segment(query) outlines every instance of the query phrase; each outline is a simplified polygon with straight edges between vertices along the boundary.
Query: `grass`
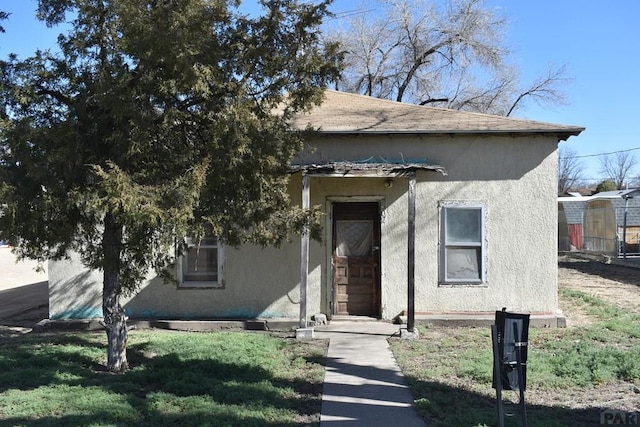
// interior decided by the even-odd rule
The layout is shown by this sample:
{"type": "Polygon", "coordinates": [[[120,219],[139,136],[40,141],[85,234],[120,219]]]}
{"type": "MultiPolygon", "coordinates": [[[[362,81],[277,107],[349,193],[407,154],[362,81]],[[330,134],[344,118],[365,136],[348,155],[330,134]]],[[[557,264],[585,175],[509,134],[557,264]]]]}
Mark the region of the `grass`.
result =
{"type": "MultiPolygon", "coordinates": [[[[303,342],[262,333],[232,332],[196,333],[161,331],[131,331],[129,342],[130,372],[115,376],[104,371],[106,355],[105,340],[103,333],[33,334],[3,339],[0,334],[0,426],[275,426],[318,425],[326,348],[325,341],[303,342]]],[[[581,291],[561,290],[560,296],[588,315],[593,322],[586,326],[564,329],[530,329],[526,395],[529,427],[552,427],[600,425],[600,410],[616,404],[598,396],[609,385],[640,381],[640,316],[626,313],[614,305],[581,291]],[[581,396],[595,399],[583,405],[572,404],[581,396]]],[[[414,396],[416,407],[428,426],[497,426],[495,392],[492,388],[492,354],[489,328],[422,328],[420,341],[391,340],[391,346],[414,396]]],[[[507,427],[520,426],[516,393],[506,392],[504,397],[507,427]]],[[[632,398],[638,410],[638,397],[632,393],[632,398]]]]}
{"type": "Polygon", "coordinates": [[[105,372],[106,352],[104,335],[89,333],[45,335],[32,334],[0,341],[0,426],[175,426],[270,426],[317,425],[319,418],[326,343],[321,341],[304,342],[257,333],[233,332],[197,333],[158,331],[132,331],[129,338],[128,353],[131,370],[125,374],[115,375],[105,372]]]}
{"type": "MultiPolygon", "coordinates": [[[[527,395],[535,398],[536,404],[527,404],[528,426],[536,427],[600,425],[600,410],[608,406],[586,405],[597,407],[572,408],[559,402],[571,402],[571,394],[587,394],[591,389],[621,382],[632,382],[640,379],[640,318],[636,315],[626,314],[615,306],[582,292],[563,290],[560,297],[571,300],[594,319],[592,325],[569,329],[529,329],[530,342],[527,373],[527,395]]],[[[490,328],[422,328],[420,340],[415,342],[396,340],[391,341],[392,349],[404,373],[415,400],[417,408],[429,426],[472,426],[477,427],[497,425],[495,391],[492,387],[492,366],[493,360],[490,328]]],[[[507,391],[505,397],[506,412],[513,415],[506,417],[506,426],[520,426],[517,394],[507,391]]]]}

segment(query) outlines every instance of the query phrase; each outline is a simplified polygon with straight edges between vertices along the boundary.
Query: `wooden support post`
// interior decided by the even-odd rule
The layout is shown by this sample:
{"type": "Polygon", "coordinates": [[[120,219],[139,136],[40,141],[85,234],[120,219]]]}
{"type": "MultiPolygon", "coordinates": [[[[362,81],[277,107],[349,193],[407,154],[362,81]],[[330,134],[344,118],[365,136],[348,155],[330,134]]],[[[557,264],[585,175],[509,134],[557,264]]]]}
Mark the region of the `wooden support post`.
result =
{"type": "MultiPolygon", "coordinates": [[[[305,226],[301,238],[301,275],[300,298],[300,328],[307,328],[307,294],[308,274],[309,252],[309,230],[308,226],[305,226]]],[[[302,180],[302,208],[306,210],[310,208],[310,183],[309,176],[303,173],[302,180]]]]}
{"type": "Polygon", "coordinates": [[[408,306],[407,331],[413,332],[415,325],[415,222],[416,208],[415,204],[416,194],[416,171],[410,171],[408,178],[408,254],[407,258],[408,268],[408,306]]]}

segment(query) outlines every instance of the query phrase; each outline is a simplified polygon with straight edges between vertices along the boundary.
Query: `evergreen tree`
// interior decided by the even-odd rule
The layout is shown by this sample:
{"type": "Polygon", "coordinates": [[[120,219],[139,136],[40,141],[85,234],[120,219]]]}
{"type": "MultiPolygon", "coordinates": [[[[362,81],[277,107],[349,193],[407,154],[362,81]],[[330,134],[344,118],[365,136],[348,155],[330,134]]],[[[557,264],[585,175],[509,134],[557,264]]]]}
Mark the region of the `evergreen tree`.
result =
{"type": "Polygon", "coordinates": [[[72,17],[72,28],[58,39],[60,52],[40,51],[22,62],[13,57],[2,63],[0,90],[3,108],[0,126],[0,239],[12,242],[20,256],[42,260],[61,258],[71,250],[79,253],[85,266],[104,271],[103,312],[108,344],[108,370],[118,372],[128,369],[126,354],[127,330],[120,297],[134,292],[152,267],[167,277],[176,249],[185,250],[184,236],[202,236],[205,226],[231,246],[246,242],[275,245],[313,221],[314,214],[291,206],[286,191],[289,162],[301,147],[301,135],[287,127],[288,118],[321,102],[322,89],[337,76],[340,61],[336,46],[320,43],[318,29],[327,14],[329,1],[313,3],[290,0],[262,0],[264,15],[253,18],[240,13],[238,0],[39,0],[38,17],[51,27],[72,17]]]}
{"type": "Polygon", "coordinates": [[[596,194],[601,192],[614,191],[618,189],[618,188],[615,182],[611,180],[604,180],[597,185],[595,192],[596,194]]]}

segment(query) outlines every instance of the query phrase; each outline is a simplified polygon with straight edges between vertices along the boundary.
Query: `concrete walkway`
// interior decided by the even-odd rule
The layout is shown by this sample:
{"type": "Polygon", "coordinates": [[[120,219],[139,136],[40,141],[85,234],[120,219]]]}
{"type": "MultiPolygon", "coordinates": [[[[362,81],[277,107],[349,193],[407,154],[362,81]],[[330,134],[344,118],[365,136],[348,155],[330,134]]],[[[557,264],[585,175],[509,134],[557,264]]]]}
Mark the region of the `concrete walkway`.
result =
{"type": "Polygon", "coordinates": [[[12,324],[23,324],[32,325],[40,320],[48,317],[48,275],[44,272],[36,272],[37,262],[26,260],[18,262],[8,246],[0,246],[0,321],[3,325],[12,324]]]}
{"type": "Polygon", "coordinates": [[[37,262],[30,260],[17,261],[16,256],[11,252],[11,248],[7,246],[0,246],[0,291],[16,288],[37,283],[46,282],[48,278],[47,272],[36,272],[37,262]]]}
{"type": "Polygon", "coordinates": [[[400,326],[382,322],[358,322],[333,320],[330,325],[315,327],[315,338],[326,338],[330,339],[324,381],[321,416],[321,427],[352,426],[424,426],[422,419],[418,416],[413,406],[413,399],[389,347],[387,340],[391,335],[399,335],[400,326]]]}

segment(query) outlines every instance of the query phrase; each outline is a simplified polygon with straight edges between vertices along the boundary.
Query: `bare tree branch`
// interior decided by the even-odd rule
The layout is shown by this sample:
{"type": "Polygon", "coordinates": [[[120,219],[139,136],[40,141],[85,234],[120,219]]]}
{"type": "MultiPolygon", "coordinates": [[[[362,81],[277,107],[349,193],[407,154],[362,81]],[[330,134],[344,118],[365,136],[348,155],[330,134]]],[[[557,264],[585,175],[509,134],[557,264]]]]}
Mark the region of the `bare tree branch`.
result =
{"type": "Polygon", "coordinates": [[[506,116],[510,116],[513,111],[528,97],[534,98],[539,103],[546,103],[565,104],[566,101],[562,92],[560,91],[559,86],[567,83],[571,80],[566,77],[566,65],[556,69],[549,68],[546,77],[540,78],[534,81],[529,88],[519,94],[509,109],[506,116]]]}
{"type": "Polygon", "coordinates": [[[426,105],[432,103],[448,102],[448,98],[431,98],[433,99],[428,99],[420,102],[419,105],[426,105]]]}
{"type": "Polygon", "coordinates": [[[577,156],[577,152],[573,149],[562,145],[559,150],[558,177],[558,195],[562,195],[567,193],[571,190],[582,180],[582,176],[584,169],[584,165],[577,156]]]}
{"type": "MultiPolygon", "coordinates": [[[[7,20],[10,14],[6,12],[2,11],[0,11],[0,21],[7,20]]],[[[0,33],[4,33],[5,31],[4,27],[0,25],[0,33]]]]}
{"type": "Polygon", "coordinates": [[[628,180],[631,176],[638,163],[638,161],[634,154],[628,151],[622,151],[614,154],[605,155],[600,157],[601,168],[601,172],[606,175],[609,179],[615,183],[617,189],[624,189],[628,183],[628,180]]]}
{"type": "Polygon", "coordinates": [[[370,0],[348,23],[344,29],[329,34],[329,39],[341,43],[345,53],[345,66],[339,86],[344,90],[404,102],[504,115],[510,115],[522,108],[531,100],[544,105],[556,105],[564,103],[562,88],[569,79],[565,77],[566,68],[550,69],[541,77],[524,87],[520,86],[518,72],[509,59],[510,52],[506,45],[506,19],[484,4],[483,0],[453,0],[445,3],[432,0],[370,0]]]}

